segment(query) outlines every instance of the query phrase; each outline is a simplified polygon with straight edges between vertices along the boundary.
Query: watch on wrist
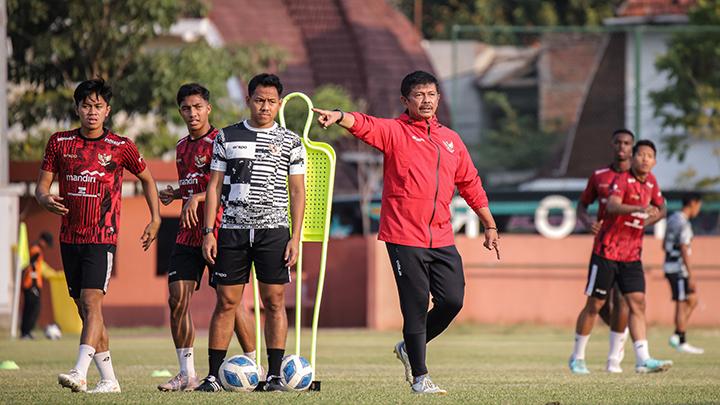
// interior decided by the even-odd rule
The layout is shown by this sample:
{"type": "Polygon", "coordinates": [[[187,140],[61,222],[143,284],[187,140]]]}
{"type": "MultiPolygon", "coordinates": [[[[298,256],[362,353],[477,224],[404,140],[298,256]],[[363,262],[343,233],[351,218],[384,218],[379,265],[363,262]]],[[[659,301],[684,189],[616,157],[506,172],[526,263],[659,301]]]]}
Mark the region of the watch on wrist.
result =
{"type": "Polygon", "coordinates": [[[215,228],[213,227],[205,227],[202,229],[202,233],[203,235],[207,235],[213,233],[214,233],[215,228]]]}
{"type": "Polygon", "coordinates": [[[344,112],[338,108],[332,110],[338,112],[342,115],[340,117],[335,123],[339,125],[339,123],[343,121],[344,117],[344,112]]]}

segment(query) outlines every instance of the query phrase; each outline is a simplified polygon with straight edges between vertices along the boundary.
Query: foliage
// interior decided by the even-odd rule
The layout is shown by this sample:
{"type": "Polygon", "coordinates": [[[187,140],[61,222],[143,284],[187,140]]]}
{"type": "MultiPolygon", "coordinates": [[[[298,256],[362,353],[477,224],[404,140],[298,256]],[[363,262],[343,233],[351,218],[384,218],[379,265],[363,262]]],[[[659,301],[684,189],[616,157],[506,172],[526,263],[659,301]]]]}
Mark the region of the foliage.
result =
{"type": "MultiPolygon", "coordinates": [[[[669,157],[674,157],[683,162],[688,149],[695,141],[714,141],[720,143],[720,32],[705,32],[703,33],[679,33],[672,36],[666,53],[656,60],[656,69],[668,76],[668,86],[650,94],[656,117],[660,118],[663,127],[671,133],[664,138],[665,149],[669,157]]],[[[690,24],[720,26],[720,3],[714,1],[700,0],[689,14],[690,24]]],[[[697,186],[705,186],[720,182],[720,179],[701,179],[697,186]]],[[[714,154],[720,158],[720,146],[716,146],[714,154]]]]}
{"type": "MultiPolygon", "coordinates": [[[[472,25],[505,26],[509,25],[524,26],[548,26],[567,25],[594,26],[601,25],[604,18],[612,17],[615,9],[624,1],[620,0],[535,0],[531,1],[483,0],[464,1],[460,0],[439,0],[430,2],[423,2],[422,26],[423,36],[429,39],[448,39],[451,34],[451,29],[453,24],[472,25]]],[[[414,0],[396,0],[394,4],[412,20],[414,0]]]]}
{"type": "Polygon", "coordinates": [[[227,82],[232,76],[245,81],[253,74],[270,68],[281,69],[286,55],[275,47],[259,44],[231,49],[210,47],[204,41],[180,47],[159,46],[147,47],[148,43],[164,32],[179,18],[185,16],[202,16],[206,11],[203,0],[143,0],[113,1],[81,0],[70,2],[57,2],[50,0],[10,0],[8,4],[9,18],[8,31],[14,50],[9,63],[9,78],[21,92],[10,98],[10,124],[20,123],[27,134],[27,139],[13,142],[11,148],[18,153],[14,159],[33,159],[38,154],[33,145],[40,144],[48,135],[31,129],[47,118],[69,123],[75,117],[72,99],[73,88],[79,81],[94,77],[102,77],[112,85],[114,96],[112,101],[113,115],[124,112],[131,117],[142,115],[155,116],[156,129],[139,134],[138,145],[147,157],[160,156],[174,148],[177,135],[167,125],[184,126],[177,112],[175,94],[181,84],[193,81],[210,88],[213,106],[212,120],[218,127],[238,120],[243,100],[229,100],[227,82]]]}
{"type": "MultiPolygon", "coordinates": [[[[342,87],[337,85],[329,84],[318,87],[312,95],[309,95],[315,107],[326,109],[333,109],[337,108],[343,111],[363,111],[362,102],[354,101],[349,93],[342,87]]],[[[304,102],[297,100],[293,100],[286,106],[285,111],[286,123],[288,128],[301,135],[306,121],[307,111],[304,102]]],[[[326,129],[322,129],[318,124],[316,119],[313,119],[310,133],[312,139],[318,141],[331,142],[346,135],[348,131],[336,125],[331,126],[326,129]]]]}
{"type": "Polygon", "coordinates": [[[540,128],[535,117],[528,115],[519,115],[511,105],[506,94],[498,92],[487,92],[484,97],[489,106],[498,110],[499,116],[497,127],[489,130],[484,136],[482,145],[479,149],[480,158],[477,165],[481,171],[521,170],[538,168],[545,164],[560,138],[558,134],[544,130],[540,128]]]}

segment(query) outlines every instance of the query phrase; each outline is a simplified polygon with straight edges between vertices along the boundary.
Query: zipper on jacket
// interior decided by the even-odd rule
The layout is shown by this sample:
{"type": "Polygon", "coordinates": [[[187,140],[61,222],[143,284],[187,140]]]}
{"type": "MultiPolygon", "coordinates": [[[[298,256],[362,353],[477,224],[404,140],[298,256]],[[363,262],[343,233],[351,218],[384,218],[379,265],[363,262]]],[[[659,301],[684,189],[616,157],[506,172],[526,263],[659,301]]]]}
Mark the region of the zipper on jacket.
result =
{"type": "Polygon", "coordinates": [[[436,210],[438,191],[439,193],[439,180],[440,158],[440,154],[441,152],[439,146],[432,140],[431,133],[431,127],[429,121],[426,121],[427,125],[427,132],[428,138],[433,145],[435,146],[437,153],[436,178],[436,186],[435,193],[433,201],[433,208],[429,224],[428,223],[429,234],[430,236],[429,247],[432,248],[432,240],[433,238],[431,226],[433,221],[436,210]]]}

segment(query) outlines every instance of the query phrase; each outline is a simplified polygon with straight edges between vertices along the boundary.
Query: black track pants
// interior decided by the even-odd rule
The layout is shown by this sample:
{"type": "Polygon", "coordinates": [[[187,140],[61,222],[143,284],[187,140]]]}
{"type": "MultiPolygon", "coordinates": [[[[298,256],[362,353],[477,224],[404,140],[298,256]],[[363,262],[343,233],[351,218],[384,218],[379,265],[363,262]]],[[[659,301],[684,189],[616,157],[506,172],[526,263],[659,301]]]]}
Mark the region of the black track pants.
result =
{"type": "Polygon", "coordinates": [[[463,306],[465,284],[461,258],[455,246],[436,248],[422,248],[386,243],[398,290],[402,315],[404,320],[403,335],[406,348],[414,377],[428,373],[425,362],[426,354],[426,344],[445,330],[463,306]],[[428,312],[429,294],[432,294],[433,308],[428,312]]]}

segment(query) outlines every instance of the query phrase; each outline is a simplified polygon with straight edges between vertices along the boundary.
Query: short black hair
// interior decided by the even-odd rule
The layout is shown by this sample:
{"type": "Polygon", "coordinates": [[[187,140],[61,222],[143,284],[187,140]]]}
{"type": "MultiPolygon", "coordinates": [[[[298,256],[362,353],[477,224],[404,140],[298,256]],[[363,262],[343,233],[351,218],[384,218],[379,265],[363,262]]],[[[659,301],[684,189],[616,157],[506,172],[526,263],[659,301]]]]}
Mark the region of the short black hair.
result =
{"type": "Polygon", "coordinates": [[[47,245],[48,247],[52,247],[54,239],[51,233],[47,232],[48,231],[44,231],[39,235],[39,239],[44,241],[47,245]]]}
{"type": "Polygon", "coordinates": [[[74,96],[75,105],[77,106],[89,96],[95,94],[105,100],[108,105],[112,97],[112,88],[101,78],[96,78],[98,79],[87,80],[80,83],[76,88],[74,92],[74,96]]]}
{"type": "Polygon", "coordinates": [[[435,76],[427,72],[423,71],[414,71],[403,78],[401,85],[401,95],[407,98],[414,87],[418,85],[434,84],[439,91],[438,81],[435,76]]]}
{"type": "Polygon", "coordinates": [[[615,130],[612,135],[612,139],[613,138],[617,135],[622,134],[626,134],[630,135],[633,139],[635,139],[635,135],[634,134],[631,130],[623,128],[621,128],[616,130],[615,130]]]}
{"type": "Polygon", "coordinates": [[[683,207],[687,207],[688,206],[693,202],[702,200],[702,196],[700,193],[694,192],[690,192],[685,194],[682,196],[682,203],[683,207]]]}
{"type": "Polygon", "coordinates": [[[255,89],[259,86],[268,87],[275,87],[277,90],[279,95],[281,96],[283,91],[283,86],[278,76],[274,74],[262,73],[255,76],[249,81],[248,86],[248,97],[251,97],[254,93],[255,89]]]}
{"type": "Polygon", "coordinates": [[[637,142],[633,147],[633,156],[637,154],[639,147],[644,146],[650,147],[654,152],[655,156],[657,154],[657,150],[655,144],[651,141],[646,139],[642,139],[637,142]]]}
{"type": "Polygon", "coordinates": [[[210,99],[210,93],[208,89],[201,85],[197,83],[188,83],[182,85],[179,89],[177,94],[176,99],[178,106],[180,106],[183,100],[187,97],[194,95],[200,95],[203,99],[209,103],[210,99]]]}

